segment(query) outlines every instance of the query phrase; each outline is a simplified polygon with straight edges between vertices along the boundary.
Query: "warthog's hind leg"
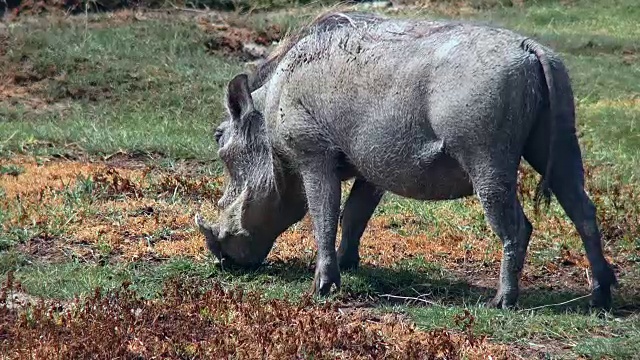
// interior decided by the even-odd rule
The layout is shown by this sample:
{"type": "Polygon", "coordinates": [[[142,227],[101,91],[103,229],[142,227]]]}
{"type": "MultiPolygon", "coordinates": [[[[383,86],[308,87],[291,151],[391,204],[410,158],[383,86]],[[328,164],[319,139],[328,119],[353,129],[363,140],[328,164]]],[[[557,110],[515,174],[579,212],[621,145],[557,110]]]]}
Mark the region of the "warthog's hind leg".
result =
{"type": "Polygon", "coordinates": [[[570,219],[571,219],[580,235],[584,245],[587,257],[591,266],[594,279],[592,293],[591,305],[600,308],[607,310],[611,308],[612,299],[611,292],[611,286],[618,284],[613,270],[603,254],[601,237],[596,220],[596,212],[595,207],[582,188],[575,185],[573,187],[567,186],[556,185],[555,188],[563,188],[557,192],[556,197],[570,219]]]}
{"type": "MultiPolygon", "coordinates": [[[[612,301],[611,287],[616,285],[617,281],[614,271],[604,256],[601,235],[598,227],[596,215],[596,208],[584,190],[584,175],[582,159],[577,137],[573,131],[563,131],[558,134],[558,147],[554,155],[554,164],[550,178],[550,186],[556,198],[576,228],[582,240],[588,260],[590,264],[594,280],[592,294],[591,305],[606,310],[610,309],[612,301]]],[[[543,174],[547,154],[533,149],[526,149],[525,158],[537,172],[543,174]]]]}
{"type": "Polygon", "coordinates": [[[613,271],[603,254],[601,237],[596,220],[596,212],[595,207],[583,189],[575,184],[560,184],[556,183],[552,184],[552,188],[557,189],[556,197],[563,208],[576,227],[579,233],[584,245],[587,257],[591,266],[594,279],[592,293],[591,305],[600,308],[607,310],[611,308],[612,299],[611,292],[611,286],[617,285],[617,280],[613,271]]]}
{"type": "Polygon", "coordinates": [[[342,229],[342,238],[338,252],[338,261],[341,269],[354,269],[358,267],[359,263],[359,249],[360,239],[384,192],[376,188],[373,184],[361,179],[356,179],[352,187],[345,204],[341,219],[342,229]]]}
{"type": "Polygon", "coordinates": [[[499,287],[496,296],[489,302],[488,306],[502,308],[511,308],[516,305],[519,294],[519,280],[525,261],[527,249],[532,231],[532,225],[526,217],[516,196],[516,175],[506,180],[494,177],[484,180],[475,180],[474,186],[484,209],[486,218],[492,229],[501,240],[503,244],[503,254],[500,271],[499,287]]]}

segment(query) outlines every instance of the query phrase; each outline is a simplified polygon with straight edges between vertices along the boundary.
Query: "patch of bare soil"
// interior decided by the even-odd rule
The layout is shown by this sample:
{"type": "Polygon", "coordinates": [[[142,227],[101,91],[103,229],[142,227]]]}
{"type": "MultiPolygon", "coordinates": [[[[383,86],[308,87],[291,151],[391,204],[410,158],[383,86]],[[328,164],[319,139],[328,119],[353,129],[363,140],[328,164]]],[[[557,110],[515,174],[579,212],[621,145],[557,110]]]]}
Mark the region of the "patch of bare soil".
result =
{"type": "Polygon", "coordinates": [[[158,358],[252,358],[275,359],[294,358],[343,359],[485,359],[489,356],[494,359],[514,358],[507,346],[490,343],[485,337],[473,335],[473,316],[467,312],[455,317],[462,330],[437,329],[426,332],[420,331],[404,319],[393,315],[377,316],[364,310],[342,311],[337,303],[314,304],[309,297],[297,304],[282,300],[263,301],[259,293],[225,289],[217,283],[206,284],[197,281],[185,282],[181,280],[169,281],[158,300],[141,300],[126,284],[118,291],[103,296],[98,289],[94,295],[82,301],[76,299],[73,304],[27,303],[21,306],[13,306],[9,294],[15,293],[16,285],[10,276],[0,291],[0,349],[7,359],[20,359],[31,356],[40,359],[77,358],[110,359],[117,357],[125,359],[158,358]],[[204,285],[211,290],[201,290],[204,285]]]}
{"type": "Polygon", "coordinates": [[[257,30],[249,27],[240,21],[222,17],[217,13],[214,17],[208,16],[199,16],[197,20],[198,27],[208,35],[208,39],[205,43],[205,46],[209,52],[220,55],[239,57],[244,60],[253,60],[266,57],[272,45],[277,42],[283,37],[284,33],[281,27],[277,24],[271,24],[263,29],[257,30]]]}
{"type": "MultiPolygon", "coordinates": [[[[45,94],[48,80],[58,76],[57,72],[54,66],[40,71],[36,70],[27,58],[23,58],[17,63],[11,63],[0,51],[0,103],[10,108],[14,108],[20,106],[35,113],[41,113],[45,111],[56,110],[61,111],[68,107],[68,104],[64,102],[57,102],[49,98],[45,94]]],[[[0,33],[0,48],[9,47],[13,45],[6,35],[4,39],[0,33]]]]}
{"type": "MultiPolygon", "coordinates": [[[[114,87],[122,87],[130,91],[145,90],[155,86],[154,82],[141,78],[134,73],[124,74],[115,74],[110,81],[78,83],[69,80],[70,75],[84,75],[99,71],[109,77],[114,70],[106,64],[91,61],[81,56],[76,57],[69,63],[61,65],[52,61],[49,65],[37,64],[36,56],[31,55],[38,50],[25,45],[25,36],[11,36],[2,32],[0,27],[0,104],[10,109],[21,108],[34,115],[52,111],[64,112],[76,101],[98,102],[115,98],[114,87]],[[6,49],[14,49],[12,58],[8,57],[6,49]]],[[[158,16],[168,16],[160,14],[142,14],[129,10],[123,10],[107,14],[102,17],[83,17],[53,16],[35,20],[22,24],[25,28],[43,26],[49,22],[60,22],[87,21],[87,26],[92,28],[99,27],[115,26],[158,16]]],[[[21,34],[26,34],[25,29],[21,34]]]]}
{"type": "MultiPolygon", "coordinates": [[[[39,114],[52,111],[63,112],[69,108],[72,101],[85,100],[94,102],[112,98],[112,90],[110,86],[102,85],[76,85],[72,86],[68,84],[66,73],[53,64],[45,68],[37,68],[26,54],[18,61],[12,61],[0,53],[0,103],[9,108],[22,108],[32,114],[39,114]]],[[[86,72],[95,71],[95,66],[88,64],[86,59],[78,58],[73,65],[73,71],[86,72]]],[[[17,40],[13,41],[6,39],[6,46],[19,48],[17,40]]],[[[124,79],[133,86],[137,86],[136,79],[124,79]]],[[[0,47],[2,41],[0,36],[0,47]]]]}
{"type": "Polygon", "coordinates": [[[43,232],[31,238],[24,243],[17,246],[17,250],[22,253],[28,255],[33,258],[37,258],[42,261],[49,262],[59,262],[69,258],[65,248],[60,239],[50,234],[43,232]]]}
{"type": "MultiPolygon", "coordinates": [[[[68,16],[59,12],[65,2],[47,1],[25,1],[15,11],[21,14],[31,15],[43,13],[51,14],[45,18],[20,17],[19,21],[29,23],[24,26],[39,26],[39,22],[84,22],[88,28],[112,27],[133,22],[159,18],[168,21],[183,21],[196,22],[207,38],[204,45],[209,52],[219,55],[236,57],[244,61],[250,61],[266,57],[272,45],[281,39],[283,32],[279,25],[273,24],[256,29],[250,25],[246,17],[215,12],[191,12],[178,10],[160,11],[124,9],[97,16],[68,16]]],[[[74,101],[81,100],[95,102],[113,98],[112,84],[72,84],[67,81],[67,72],[86,73],[94,71],[109,71],[100,69],[100,64],[93,64],[82,58],[76,59],[70,70],[61,71],[54,63],[44,69],[35,67],[27,54],[18,60],[10,60],[6,55],[6,49],[12,48],[21,49],[20,39],[12,38],[0,31],[0,103],[11,109],[20,108],[27,110],[31,114],[39,114],[51,111],[64,112],[74,101]]],[[[146,88],[151,85],[132,75],[130,79],[119,76],[120,82],[131,90],[146,88]]]]}

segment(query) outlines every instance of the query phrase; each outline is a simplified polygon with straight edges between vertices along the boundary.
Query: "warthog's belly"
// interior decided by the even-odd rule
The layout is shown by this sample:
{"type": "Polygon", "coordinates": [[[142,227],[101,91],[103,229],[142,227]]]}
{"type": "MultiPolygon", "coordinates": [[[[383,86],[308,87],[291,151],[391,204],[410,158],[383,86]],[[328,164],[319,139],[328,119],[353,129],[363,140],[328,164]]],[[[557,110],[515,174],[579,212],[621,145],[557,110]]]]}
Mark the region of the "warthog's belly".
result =
{"type": "Polygon", "coordinates": [[[353,175],[362,177],[380,188],[401,196],[421,200],[442,200],[455,199],[472,195],[473,188],[467,173],[463,170],[458,161],[445,153],[442,142],[437,141],[405,154],[381,154],[370,153],[371,158],[365,161],[359,161],[355,159],[351,165],[353,175]]]}

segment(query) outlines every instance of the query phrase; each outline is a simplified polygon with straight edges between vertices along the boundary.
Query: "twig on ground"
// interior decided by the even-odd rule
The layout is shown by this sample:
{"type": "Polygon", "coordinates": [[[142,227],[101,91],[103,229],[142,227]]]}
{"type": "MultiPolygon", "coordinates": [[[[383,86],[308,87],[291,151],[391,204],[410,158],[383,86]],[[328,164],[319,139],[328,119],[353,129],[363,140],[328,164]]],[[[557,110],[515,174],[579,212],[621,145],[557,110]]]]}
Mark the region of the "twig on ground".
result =
{"type": "Polygon", "coordinates": [[[579,297],[568,300],[563,302],[551,304],[543,305],[535,307],[519,310],[519,312],[522,312],[536,310],[544,308],[565,305],[570,303],[575,302],[588,297],[592,295],[591,294],[587,294],[579,297]]]}
{"type": "Polygon", "coordinates": [[[64,228],[65,227],[77,216],[78,212],[77,210],[76,212],[72,214],[64,224],[62,227],[64,228]]]}
{"type": "Polygon", "coordinates": [[[430,305],[437,306],[443,306],[435,302],[420,298],[416,297],[412,297],[398,296],[387,294],[383,294],[379,296],[381,297],[385,297],[386,298],[403,300],[416,301],[422,302],[430,305]]]}
{"type": "Polygon", "coordinates": [[[113,157],[119,155],[124,155],[126,156],[130,155],[126,152],[121,150],[119,150],[113,153],[109,154],[102,156],[102,160],[105,161],[107,161],[113,157]]]}
{"type": "Polygon", "coordinates": [[[171,4],[172,8],[176,10],[187,12],[192,12],[202,14],[208,14],[215,13],[213,12],[207,8],[206,10],[202,10],[193,8],[181,7],[174,5],[176,4],[171,4]]]}
{"type": "Polygon", "coordinates": [[[6,144],[16,135],[18,131],[13,132],[7,139],[6,139],[2,141],[1,142],[1,143],[6,144]]]}

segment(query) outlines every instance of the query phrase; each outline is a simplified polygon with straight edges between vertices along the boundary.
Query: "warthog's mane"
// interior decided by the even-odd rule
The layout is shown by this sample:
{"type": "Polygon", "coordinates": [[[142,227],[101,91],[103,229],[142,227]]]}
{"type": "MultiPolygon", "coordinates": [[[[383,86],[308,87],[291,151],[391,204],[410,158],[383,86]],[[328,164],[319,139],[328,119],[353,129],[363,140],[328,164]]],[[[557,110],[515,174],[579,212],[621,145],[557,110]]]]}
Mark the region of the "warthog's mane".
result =
{"type": "Polygon", "coordinates": [[[345,27],[352,27],[357,28],[366,25],[378,23],[389,19],[380,15],[355,12],[345,12],[329,11],[321,14],[307,24],[303,26],[297,31],[285,37],[269,56],[259,65],[251,75],[250,90],[253,91],[263,86],[271,77],[278,66],[285,57],[287,53],[291,50],[304,38],[311,35],[316,35],[333,31],[345,27]]]}
{"type": "MultiPolygon", "coordinates": [[[[271,140],[266,133],[260,133],[261,142],[256,139],[244,139],[245,143],[241,148],[246,148],[247,154],[238,154],[241,158],[246,157],[246,163],[235,165],[246,168],[245,174],[252,174],[248,178],[237,181],[244,182],[243,187],[252,189],[251,196],[244,200],[251,201],[262,201],[275,192],[281,195],[287,184],[284,180],[286,169],[291,166],[285,157],[278,156],[277,149],[272,147],[271,140]]],[[[288,52],[292,49],[304,38],[311,35],[317,35],[330,32],[348,26],[357,27],[382,21],[386,19],[378,15],[357,13],[331,11],[320,15],[297,31],[287,36],[281,43],[249,76],[249,90],[253,92],[263,86],[271,77],[288,52]]]]}

